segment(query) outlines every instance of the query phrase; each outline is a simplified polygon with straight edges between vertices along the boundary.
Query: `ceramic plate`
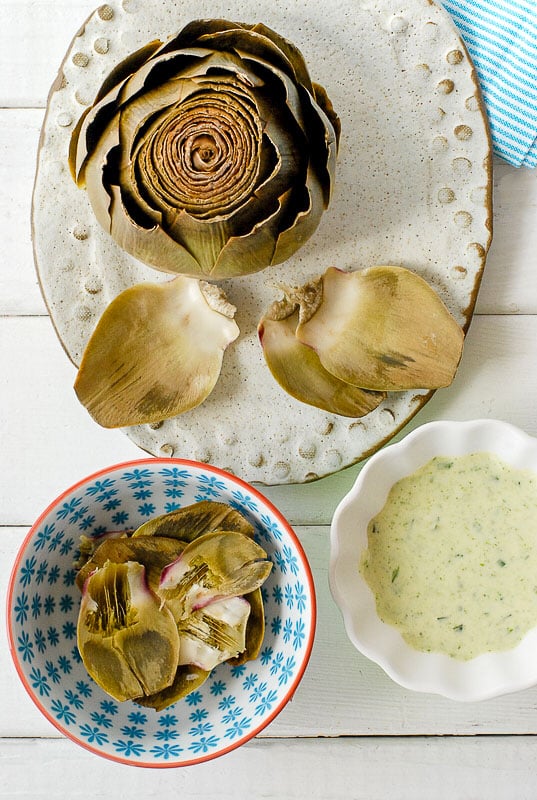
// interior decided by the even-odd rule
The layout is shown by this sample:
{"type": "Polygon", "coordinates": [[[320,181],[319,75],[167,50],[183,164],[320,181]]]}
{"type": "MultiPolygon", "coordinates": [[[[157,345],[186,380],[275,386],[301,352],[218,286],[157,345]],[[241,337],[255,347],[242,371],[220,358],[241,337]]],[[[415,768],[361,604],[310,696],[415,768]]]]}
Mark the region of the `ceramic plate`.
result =
{"type": "Polygon", "coordinates": [[[138,282],[170,279],[127,256],[97,224],[84,191],[76,188],[67,169],[68,144],[74,125],[112,67],[130,52],[154,38],[166,38],[194,18],[220,16],[247,22],[263,21],[301,48],[313,79],[324,85],[343,123],[334,197],[313,238],[285,264],[254,275],[222,283],[230,300],[236,307],[241,337],[226,351],[222,373],[216,388],[201,407],[157,426],[142,425],[125,430],[134,443],[154,455],[175,455],[213,463],[251,480],[270,484],[300,482],[326,475],[363,458],[391,438],[432,395],[428,391],[391,394],[379,407],[361,420],[346,419],[305,405],[286,395],[269,375],[257,338],[257,320],[279,293],[273,287],[280,282],[298,284],[323,273],[329,265],[352,270],[378,264],[393,264],[412,268],[432,284],[460,323],[468,327],[491,237],[491,155],[487,125],[473,66],[452,22],[444,10],[428,0],[329,0],[328,6],[315,0],[183,0],[180,5],[152,0],[115,0],[99,7],[73,39],[50,95],[39,154],[33,206],[33,234],[38,275],[54,326],[71,360],[78,364],[86,342],[105,307],[120,291],[138,282]]]}

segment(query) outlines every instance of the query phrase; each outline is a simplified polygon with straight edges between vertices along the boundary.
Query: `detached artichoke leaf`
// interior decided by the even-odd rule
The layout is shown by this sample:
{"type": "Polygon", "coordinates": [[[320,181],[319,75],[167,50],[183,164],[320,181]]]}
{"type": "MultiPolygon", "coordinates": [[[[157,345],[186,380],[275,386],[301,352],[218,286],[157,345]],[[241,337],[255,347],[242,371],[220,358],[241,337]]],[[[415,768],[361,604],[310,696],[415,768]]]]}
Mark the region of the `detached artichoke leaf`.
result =
{"type": "Polygon", "coordinates": [[[159,692],[171,684],[175,677],[179,656],[179,636],[176,624],[171,613],[150,590],[146,583],[144,566],[133,562],[118,564],[108,562],[89,577],[84,587],[77,627],[77,644],[85,667],[96,683],[115,699],[123,701],[159,692]]]}
{"type": "Polygon", "coordinates": [[[299,401],[338,415],[357,418],[365,415],[378,406],[385,397],[385,393],[368,391],[340,380],[326,370],[322,365],[317,353],[311,348],[301,343],[295,335],[299,315],[295,313],[289,317],[278,320],[272,319],[268,316],[263,317],[258,326],[258,333],[266,362],[274,378],[285,391],[299,401]]]}
{"type": "Polygon", "coordinates": [[[75,383],[75,390],[79,399],[96,421],[105,427],[120,427],[160,421],[192,409],[204,401],[215,386],[220,373],[224,350],[238,336],[239,330],[232,317],[234,310],[222,297],[211,299],[210,288],[202,287],[197,280],[180,276],[165,284],[140,284],[124,291],[105,310],[85,349],[75,383]],[[215,310],[216,303],[222,310],[215,310]]]}
{"type": "Polygon", "coordinates": [[[167,565],[176,559],[187,546],[187,542],[158,535],[150,537],[138,538],[130,537],[107,539],[97,547],[90,558],[78,572],[76,579],[77,585],[82,591],[86,581],[93,572],[102,567],[108,562],[119,564],[131,561],[139,563],[145,568],[147,582],[151,590],[156,592],[159,585],[161,572],[167,565]]]}
{"type": "Polygon", "coordinates": [[[215,531],[196,538],[175,561],[163,570],[158,592],[160,597],[168,604],[176,620],[180,621],[188,617],[192,612],[220,599],[235,596],[243,596],[260,588],[270,573],[272,566],[265,551],[250,537],[236,531],[215,531]]]}
{"type": "MultiPolygon", "coordinates": [[[[322,279],[320,302],[312,303],[310,296],[302,309],[295,335],[300,342],[315,350],[324,368],[339,379],[365,389],[377,391],[400,391],[412,389],[435,389],[449,385],[454,378],[462,353],[464,338],[463,331],[433,288],[422,278],[408,269],[391,266],[379,266],[355,272],[343,272],[335,268],[328,268],[322,279]]],[[[299,292],[294,291],[293,298],[300,305],[299,292]]]]}
{"type": "Polygon", "coordinates": [[[189,543],[204,534],[220,530],[231,531],[237,531],[252,538],[254,534],[254,528],[240,512],[226,504],[218,501],[203,500],[198,502],[178,509],[151,519],[144,523],[133,533],[132,538],[147,537],[170,538],[189,543]]]}

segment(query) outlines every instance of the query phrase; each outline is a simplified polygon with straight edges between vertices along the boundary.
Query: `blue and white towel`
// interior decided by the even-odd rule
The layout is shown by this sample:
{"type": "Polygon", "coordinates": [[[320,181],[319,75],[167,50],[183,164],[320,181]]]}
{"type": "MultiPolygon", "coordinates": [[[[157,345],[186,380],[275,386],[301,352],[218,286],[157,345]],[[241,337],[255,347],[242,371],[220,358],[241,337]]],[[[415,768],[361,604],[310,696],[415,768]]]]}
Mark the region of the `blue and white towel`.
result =
{"type": "Polygon", "coordinates": [[[489,118],[494,152],[514,166],[537,167],[537,0],[441,0],[455,22],[473,60],[480,82],[489,118]]]}

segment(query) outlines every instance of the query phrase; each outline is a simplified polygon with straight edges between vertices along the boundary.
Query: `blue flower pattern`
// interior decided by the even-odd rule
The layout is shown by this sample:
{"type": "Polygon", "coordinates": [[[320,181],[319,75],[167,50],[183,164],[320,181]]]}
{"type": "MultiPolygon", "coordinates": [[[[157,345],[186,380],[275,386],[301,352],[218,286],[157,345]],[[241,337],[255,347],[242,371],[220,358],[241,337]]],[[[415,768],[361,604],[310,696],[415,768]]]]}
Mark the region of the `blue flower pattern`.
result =
{"type": "Polygon", "coordinates": [[[75,488],[45,518],[20,557],[11,610],[12,626],[20,670],[49,716],[81,743],[114,757],[137,764],[155,760],[173,764],[212,757],[256,733],[283,701],[297,676],[312,636],[311,603],[312,586],[305,581],[301,555],[281,521],[256,493],[235,484],[224,475],[191,465],[159,467],[150,463],[138,468],[118,469],[111,477],[97,478],[75,488]],[[81,533],[92,538],[110,530],[130,530],[152,517],[207,498],[223,501],[245,514],[255,526],[257,540],[266,550],[274,568],[263,589],[266,617],[265,641],[257,661],[239,665],[220,665],[203,685],[169,708],[159,714],[131,703],[117,703],[96,686],[85,670],[76,646],[76,627],[80,596],[75,580],[76,547],[81,533]]]}

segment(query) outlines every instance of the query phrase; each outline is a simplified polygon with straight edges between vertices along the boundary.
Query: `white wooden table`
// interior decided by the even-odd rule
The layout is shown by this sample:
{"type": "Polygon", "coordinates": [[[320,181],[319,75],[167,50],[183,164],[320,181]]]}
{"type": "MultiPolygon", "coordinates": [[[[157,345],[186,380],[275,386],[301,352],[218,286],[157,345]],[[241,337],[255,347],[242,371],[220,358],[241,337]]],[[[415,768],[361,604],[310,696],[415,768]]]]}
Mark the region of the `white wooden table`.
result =
{"type": "MultiPolygon", "coordinates": [[[[0,798],[10,798],[190,797],[205,798],[333,798],[374,800],[378,798],[518,798],[537,798],[537,688],[477,704],[463,704],[403,690],[350,645],[328,587],[329,525],[334,508],[355,479],[360,467],[353,467],[311,485],[270,487],[263,490],[293,524],[310,559],[317,588],[319,612],[316,642],[308,670],[292,701],[262,735],[230,754],[200,766],[169,770],[141,770],[101,760],[66,740],[40,715],[19,683],[8,652],[4,624],[0,629],[0,798]]],[[[46,313],[34,271],[30,231],[30,205],[37,143],[48,91],[72,34],[94,7],[94,0],[0,0],[0,221],[2,264],[0,271],[0,373],[2,380],[0,415],[0,594],[3,609],[7,583],[14,556],[32,521],[61,490],[100,467],[142,455],[122,433],[100,430],[68,390],[75,372],[61,348],[46,313]]],[[[403,432],[431,419],[497,417],[514,423],[537,436],[537,174],[494,161],[495,235],[460,369],[453,385],[436,396],[403,432]]]]}

